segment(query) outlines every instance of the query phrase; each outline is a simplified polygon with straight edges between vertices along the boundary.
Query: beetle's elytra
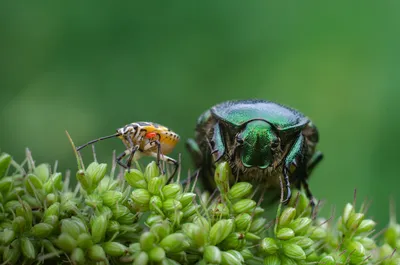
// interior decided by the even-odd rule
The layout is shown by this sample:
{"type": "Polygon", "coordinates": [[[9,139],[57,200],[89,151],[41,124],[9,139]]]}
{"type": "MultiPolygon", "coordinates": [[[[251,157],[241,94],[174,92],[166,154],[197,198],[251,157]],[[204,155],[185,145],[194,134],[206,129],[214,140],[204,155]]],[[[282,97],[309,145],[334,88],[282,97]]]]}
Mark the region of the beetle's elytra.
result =
{"type": "Polygon", "coordinates": [[[313,169],[322,160],[322,153],[315,150],[319,137],[316,126],[305,116],[296,110],[273,102],[258,99],[248,100],[227,101],[214,106],[200,116],[197,123],[195,139],[187,141],[187,146],[200,173],[204,184],[210,190],[214,188],[213,177],[216,162],[223,161],[229,162],[233,175],[241,181],[247,181],[260,184],[264,184],[266,188],[280,189],[279,178],[283,177],[286,188],[286,202],[291,198],[291,186],[304,187],[309,198],[313,201],[307,182],[308,177],[313,169]]]}
{"type": "Polygon", "coordinates": [[[159,124],[151,122],[135,122],[118,129],[116,133],[112,135],[99,138],[91,141],[81,146],[77,147],[77,151],[79,151],[85,147],[96,142],[115,137],[121,139],[127,149],[117,156],[116,160],[119,165],[129,170],[131,167],[132,160],[137,160],[144,156],[151,156],[156,158],[157,164],[160,168],[160,162],[161,160],[174,165],[174,171],[169,180],[173,177],[177,170],[178,166],[178,161],[167,156],[174,148],[180,139],[179,135],[172,131],[168,128],[159,124]],[[128,155],[125,165],[121,160],[128,155]]]}

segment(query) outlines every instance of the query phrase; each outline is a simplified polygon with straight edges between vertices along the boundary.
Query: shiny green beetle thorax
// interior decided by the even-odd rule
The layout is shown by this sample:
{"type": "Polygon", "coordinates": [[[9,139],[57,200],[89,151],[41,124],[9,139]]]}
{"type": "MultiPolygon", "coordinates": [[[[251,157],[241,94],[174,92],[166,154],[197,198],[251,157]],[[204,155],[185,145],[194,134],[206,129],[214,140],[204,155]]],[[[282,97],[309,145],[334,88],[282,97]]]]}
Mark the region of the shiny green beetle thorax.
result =
{"type": "Polygon", "coordinates": [[[255,120],[247,123],[243,128],[236,136],[236,141],[240,144],[236,147],[239,149],[237,153],[239,153],[241,161],[245,167],[257,167],[261,169],[264,169],[272,165],[276,156],[280,142],[279,138],[275,132],[273,127],[268,123],[264,121],[260,120],[255,120]]]}

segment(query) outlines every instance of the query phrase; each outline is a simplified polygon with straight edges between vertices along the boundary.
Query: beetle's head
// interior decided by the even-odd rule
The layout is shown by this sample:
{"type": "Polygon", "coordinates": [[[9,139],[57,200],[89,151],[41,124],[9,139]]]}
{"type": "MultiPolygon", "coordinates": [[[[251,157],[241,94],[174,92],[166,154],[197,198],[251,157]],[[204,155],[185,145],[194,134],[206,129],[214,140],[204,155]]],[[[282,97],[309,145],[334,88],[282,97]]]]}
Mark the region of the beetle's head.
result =
{"type": "Polygon", "coordinates": [[[238,153],[242,162],[245,167],[257,167],[261,169],[264,169],[273,164],[275,155],[280,146],[280,139],[275,132],[273,127],[265,121],[261,120],[254,120],[247,123],[237,135],[235,139],[238,153]]]}

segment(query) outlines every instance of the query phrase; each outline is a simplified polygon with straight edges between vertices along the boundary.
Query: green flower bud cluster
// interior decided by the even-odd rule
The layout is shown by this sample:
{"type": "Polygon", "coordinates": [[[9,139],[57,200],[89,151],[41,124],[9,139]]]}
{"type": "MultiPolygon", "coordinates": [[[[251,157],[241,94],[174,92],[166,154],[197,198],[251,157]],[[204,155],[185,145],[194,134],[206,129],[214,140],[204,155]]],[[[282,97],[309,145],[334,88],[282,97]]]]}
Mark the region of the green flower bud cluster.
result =
{"type": "MultiPolygon", "coordinates": [[[[310,216],[302,216],[298,214],[298,208],[286,207],[280,214],[277,219],[277,223],[275,227],[275,237],[266,237],[261,240],[259,248],[264,255],[265,256],[264,261],[265,264],[300,264],[310,262],[314,262],[317,260],[316,251],[316,241],[323,239],[326,235],[323,230],[317,231],[318,227],[315,227],[310,216]]],[[[299,206],[299,209],[303,211],[305,209],[299,206]]]]}
{"type": "Polygon", "coordinates": [[[77,172],[78,187],[71,188],[60,173],[54,172],[46,163],[36,166],[29,154],[25,164],[21,167],[7,154],[0,154],[0,264],[83,264],[87,265],[126,264],[147,264],[151,265],[178,264],[340,264],[400,264],[400,256],[395,250],[400,247],[400,225],[392,218],[380,241],[374,238],[375,221],[366,218],[362,211],[356,212],[352,204],[346,205],[342,215],[337,221],[317,217],[310,206],[310,202],[305,193],[293,190],[292,197],[287,206],[279,206],[277,216],[267,216],[259,205],[252,184],[245,182],[235,182],[227,163],[217,164],[214,177],[218,190],[213,196],[205,192],[201,195],[185,190],[180,183],[166,183],[168,176],[160,174],[158,166],[153,162],[147,165],[144,170],[132,169],[115,176],[107,174],[107,165],[95,162],[77,172]]]}

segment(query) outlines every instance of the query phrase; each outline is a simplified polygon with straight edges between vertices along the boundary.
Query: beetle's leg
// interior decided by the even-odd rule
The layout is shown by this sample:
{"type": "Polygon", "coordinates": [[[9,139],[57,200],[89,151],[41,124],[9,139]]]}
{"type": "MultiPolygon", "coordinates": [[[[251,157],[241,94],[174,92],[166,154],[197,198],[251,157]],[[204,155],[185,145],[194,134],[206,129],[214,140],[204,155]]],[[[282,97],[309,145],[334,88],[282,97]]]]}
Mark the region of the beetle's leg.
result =
{"type": "Polygon", "coordinates": [[[310,175],[312,171],[315,167],[316,165],[322,161],[323,157],[323,156],[322,152],[318,151],[312,156],[312,157],[309,162],[307,168],[307,174],[310,175]]]}
{"type": "Polygon", "coordinates": [[[216,123],[213,127],[214,131],[213,132],[213,136],[210,142],[211,146],[211,153],[212,153],[214,157],[214,161],[217,162],[222,158],[225,153],[225,146],[222,134],[219,123],[216,123]]]}
{"type": "Polygon", "coordinates": [[[285,159],[284,167],[283,171],[285,180],[285,184],[287,189],[287,194],[286,198],[282,203],[286,203],[290,200],[291,194],[290,188],[289,175],[295,174],[300,177],[300,180],[302,183],[304,178],[305,180],[307,175],[306,169],[304,151],[305,146],[305,142],[304,135],[300,134],[292,146],[288,154],[285,159]]]}
{"type": "Polygon", "coordinates": [[[203,159],[203,156],[199,146],[194,139],[188,139],[186,143],[186,148],[192,157],[192,159],[194,162],[196,167],[200,167],[201,164],[203,159]]]}

